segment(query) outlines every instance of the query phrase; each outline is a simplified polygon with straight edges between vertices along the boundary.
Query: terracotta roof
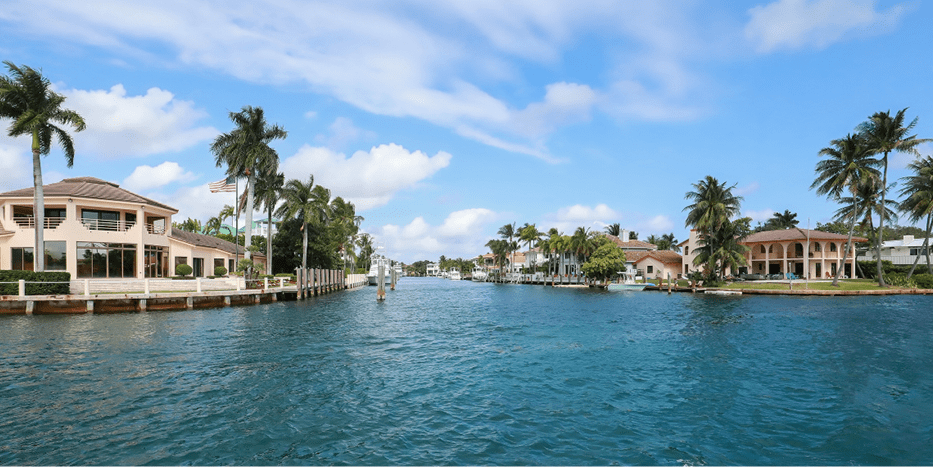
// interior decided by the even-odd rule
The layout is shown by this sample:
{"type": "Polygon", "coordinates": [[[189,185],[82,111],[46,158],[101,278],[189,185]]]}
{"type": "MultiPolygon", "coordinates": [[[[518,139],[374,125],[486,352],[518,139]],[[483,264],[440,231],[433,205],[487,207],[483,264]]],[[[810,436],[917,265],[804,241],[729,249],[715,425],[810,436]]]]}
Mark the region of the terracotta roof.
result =
{"type": "MultiPolygon", "coordinates": [[[[210,248],[220,250],[232,254],[237,253],[237,247],[234,243],[215,237],[196,233],[173,229],[170,238],[198,247],[210,248]]],[[[261,253],[253,253],[257,257],[266,257],[261,253]]],[[[242,255],[244,251],[241,246],[238,252],[242,255]]]]}
{"type": "MultiPolygon", "coordinates": [[[[125,202],[151,205],[177,213],[177,209],[144,197],[120,188],[118,184],[91,177],[68,178],[58,182],[43,186],[43,196],[64,196],[80,198],[125,202]]],[[[34,194],[34,187],[29,187],[0,194],[0,197],[21,197],[32,198],[34,194]]]]}
{"type": "Polygon", "coordinates": [[[615,243],[621,248],[625,250],[657,250],[657,246],[650,243],[637,240],[628,240],[624,241],[618,237],[610,234],[604,235],[609,239],[615,243]]]}
{"type": "MultiPolygon", "coordinates": [[[[809,240],[832,240],[845,241],[848,235],[844,235],[814,230],[810,230],[798,228],[789,228],[791,229],[776,230],[753,233],[739,243],[747,244],[777,242],[786,241],[806,241],[809,232],[809,240]]],[[[858,243],[863,243],[868,241],[867,239],[853,236],[852,241],[858,243]]]]}
{"type": "Polygon", "coordinates": [[[653,250],[649,251],[632,251],[626,252],[626,262],[631,262],[636,264],[648,258],[652,258],[659,261],[664,264],[682,264],[682,256],[675,252],[668,250],[653,250]]]}

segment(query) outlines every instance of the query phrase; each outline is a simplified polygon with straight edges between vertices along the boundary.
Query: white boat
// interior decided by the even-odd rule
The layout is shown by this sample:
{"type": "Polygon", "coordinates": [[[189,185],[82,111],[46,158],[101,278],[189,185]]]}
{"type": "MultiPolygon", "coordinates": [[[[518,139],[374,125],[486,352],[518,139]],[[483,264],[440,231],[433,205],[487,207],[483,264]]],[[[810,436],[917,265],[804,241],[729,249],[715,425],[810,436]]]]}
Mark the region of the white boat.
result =
{"type": "Polygon", "coordinates": [[[454,280],[461,280],[461,276],[459,270],[456,268],[451,268],[449,272],[449,279],[454,280]]]}
{"type": "Polygon", "coordinates": [[[481,266],[477,266],[472,269],[471,276],[472,281],[477,282],[486,282],[488,275],[484,268],[480,267],[481,266]]]}
{"type": "Polygon", "coordinates": [[[645,283],[636,283],[635,278],[636,272],[627,270],[622,273],[622,280],[617,283],[610,283],[607,288],[609,291],[642,291],[649,284],[645,283]]]}
{"type": "Polygon", "coordinates": [[[373,286],[378,285],[378,272],[379,266],[384,266],[384,284],[391,284],[391,269],[392,271],[391,261],[387,258],[381,255],[373,254],[372,259],[371,267],[367,277],[369,284],[373,286]]]}

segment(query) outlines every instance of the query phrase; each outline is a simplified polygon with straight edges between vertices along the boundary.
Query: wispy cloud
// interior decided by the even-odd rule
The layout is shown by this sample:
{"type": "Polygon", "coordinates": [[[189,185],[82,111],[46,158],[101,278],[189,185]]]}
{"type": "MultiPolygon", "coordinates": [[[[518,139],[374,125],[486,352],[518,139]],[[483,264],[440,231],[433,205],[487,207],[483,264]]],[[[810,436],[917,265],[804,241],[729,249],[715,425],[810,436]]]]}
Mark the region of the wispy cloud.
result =
{"type": "Polygon", "coordinates": [[[171,183],[192,181],[197,177],[192,173],[184,170],[178,163],[167,161],[155,167],[147,165],[138,166],[133,171],[122,183],[123,187],[131,191],[144,191],[149,190],[167,185],[171,183]]]}

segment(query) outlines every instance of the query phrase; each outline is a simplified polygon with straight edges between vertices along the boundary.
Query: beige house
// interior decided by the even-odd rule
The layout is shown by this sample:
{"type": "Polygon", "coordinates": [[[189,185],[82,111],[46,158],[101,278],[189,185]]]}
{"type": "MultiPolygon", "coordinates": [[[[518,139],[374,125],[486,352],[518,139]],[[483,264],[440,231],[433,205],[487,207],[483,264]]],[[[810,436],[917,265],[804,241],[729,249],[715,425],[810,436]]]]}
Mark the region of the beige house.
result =
{"type": "Polygon", "coordinates": [[[673,251],[667,250],[658,250],[656,245],[646,242],[628,239],[628,235],[624,233],[621,237],[605,235],[624,251],[626,259],[625,263],[627,268],[634,268],[647,278],[655,278],[666,279],[669,272],[671,278],[681,278],[681,267],[683,259],[681,255],[673,251]]]}
{"type": "MultiPolygon", "coordinates": [[[[746,255],[747,266],[739,268],[736,274],[782,274],[792,273],[799,277],[808,277],[812,279],[823,279],[833,277],[841,266],[845,276],[852,277],[855,269],[855,243],[865,243],[867,239],[853,236],[846,264],[842,265],[843,251],[847,236],[822,231],[797,228],[789,229],[768,231],[754,233],[743,239],[740,243],[749,247],[749,251],[746,255]]],[[[684,253],[683,271],[685,275],[700,269],[693,262],[697,255],[698,242],[696,229],[692,229],[688,240],[681,243],[684,253]]],[[[733,272],[727,268],[727,275],[733,272]]]]}
{"type": "MultiPolygon", "coordinates": [[[[234,244],[211,236],[173,230],[171,217],[179,211],[169,206],[122,189],[117,184],[90,177],[69,178],[44,186],[45,218],[44,223],[45,267],[47,271],[68,271],[74,279],[156,278],[173,276],[176,264],[184,263],[192,266],[196,277],[212,276],[216,265],[235,271],[237,257],[243,257],[234,244]]],[[[0,269],[32,270],[35,241],[35,218],[33,214],[33,187],[0,194],[0,269]]],[[[264,255],[254,255],[254,262],[265,263],[264,255]]]]}

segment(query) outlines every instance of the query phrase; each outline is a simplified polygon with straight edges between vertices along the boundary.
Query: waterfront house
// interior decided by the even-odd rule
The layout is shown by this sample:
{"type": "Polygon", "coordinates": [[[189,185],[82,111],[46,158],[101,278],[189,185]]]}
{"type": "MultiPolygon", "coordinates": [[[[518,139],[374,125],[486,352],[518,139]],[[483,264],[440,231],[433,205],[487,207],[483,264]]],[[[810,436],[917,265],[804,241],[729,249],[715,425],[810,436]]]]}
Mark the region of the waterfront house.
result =
{"type": "Polygon", "coordinates": [[[672,278],[681,278],[682,256],[674,251],[666,250],[659,250],[656,245],[642,241],[629,239],[627,232],[623,231],[621,236],[606,235],[606,237],[615,243],[625,253],[626,259],[625,264],[627,269],[636,269],[639,275],[648,278],[655,278],[666,279],[669,273],[672,278]]]}
{"type": "MultiPolygon", "coordinates": [[[[205,235],[173,230],[171,217],[179,212],[175,208],[120,188],[117,184],[91,177],[68,178],[44,187],[45,218],[44,223],[45,267],[46,271],[68,271],[74,279],[106,279],[170,277],[174,275],[175,266],[183,263],[191,266],[195,277],[213,276],[215,266],[224,266],[230,271],[235,270],[237,259],[242,257],[243,251],[232,243],[205,235]]],[[[33,214],[34,187],[0,193],[0,269],[32,270],[35,244],[35,218],[33,214]]],[[[253,258],[254,262],[265,263],[265,256],[257,253],[253,258]]]]}
{"type": "Polygon", "coordinates": [[[439,276],[440,273],[438,263],[428,263],[426,267],[426,276],[431,277],[435,277],[439,276]]]}
{"type": "MultiPolygon", "coordinates": [[[[919,255],[918,265],[927,266],[926,251],[923,245],[925,238],[916,238],[911,235],[904,235],[902,239],[898,240],[891,240],[882,242],[881,253],[881,259],[884,261],[890,261],[894,264],[899,265],[912,265],[919,255]]],[[[875,261],[876,250],[870,248],[857,258],[860,261],[875,261]]],[[[933,240],[931,238],[929,248],[933,248],[933,240]]]]}
{"type": "MultiPolygon", "coordinates": [[[[734,274],[779,274],[785,277],[787,273],[792,273],[799,277],[804,277],[825,279],[833,277],[841,266],[845,276],[852,277],[855,269],[855,244],[868,242],[865,238],[853,237],[847,262],[843,265],[843,251],[847,236],[828,232],[798,228],[766,231],[751,234],[738,243],[749,247],[746,257],[747,265],[739,268],[734,274]]],[[[678,245],[683,249],[683,275],[702,269],[694,264],[699,245],[696,229],[692,229],[688,240],[678,245]]],[[[727,276],[734,273],[727,267],[727,276]]]]}

